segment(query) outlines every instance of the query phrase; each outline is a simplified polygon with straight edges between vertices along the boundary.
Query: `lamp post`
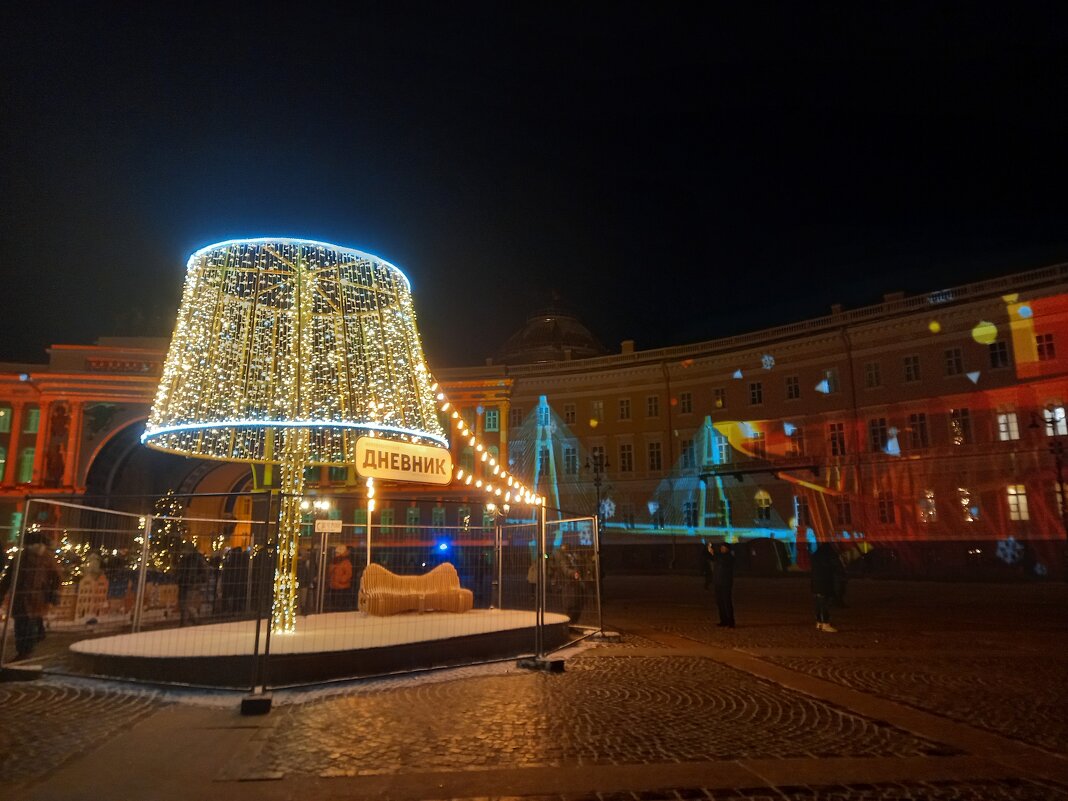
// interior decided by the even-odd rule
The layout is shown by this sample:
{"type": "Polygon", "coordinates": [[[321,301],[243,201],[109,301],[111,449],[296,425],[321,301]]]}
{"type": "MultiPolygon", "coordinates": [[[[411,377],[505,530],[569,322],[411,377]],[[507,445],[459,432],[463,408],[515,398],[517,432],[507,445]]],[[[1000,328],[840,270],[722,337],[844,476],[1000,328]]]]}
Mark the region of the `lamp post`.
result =
{"type": "Polygon", "coordinates": [[[609,465],[602,451],[594,451],[592,458],[587,458],[586,465],[586,469],[592,472],[594,485],[596,492],[596,517],[599,529],[603,524],[603,518],[601,506],[601,487],[609,465]]]}

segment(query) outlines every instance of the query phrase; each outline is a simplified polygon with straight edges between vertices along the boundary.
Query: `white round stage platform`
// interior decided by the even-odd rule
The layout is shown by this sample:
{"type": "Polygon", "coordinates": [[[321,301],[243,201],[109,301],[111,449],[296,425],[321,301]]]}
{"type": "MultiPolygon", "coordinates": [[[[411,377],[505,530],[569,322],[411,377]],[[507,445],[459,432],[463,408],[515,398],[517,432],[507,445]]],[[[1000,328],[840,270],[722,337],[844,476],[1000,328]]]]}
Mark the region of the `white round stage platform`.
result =
{"type": "MultiPolygon", "coordinates": [[[[523,656],[534,652],[536,614],[530,610],[475,610],[464,613],[424,613],[376,617],[360,612],[344,612],[298,617],[296,632],[271,635],[267,662],[256,658],[256,621],[252,620],[163,629],[82,640],[69,646],[76,663],[94,675],[205,686],[246,687],[256,683],[282,686],[464,664],[491,659],[523,656]]],[[[567,642],[569,621],[565,615],[545,613],[545,647],[554,648],[567,642]]],[[[267,620],[260,624],[258,655],[267,649],[267,620]]]]}

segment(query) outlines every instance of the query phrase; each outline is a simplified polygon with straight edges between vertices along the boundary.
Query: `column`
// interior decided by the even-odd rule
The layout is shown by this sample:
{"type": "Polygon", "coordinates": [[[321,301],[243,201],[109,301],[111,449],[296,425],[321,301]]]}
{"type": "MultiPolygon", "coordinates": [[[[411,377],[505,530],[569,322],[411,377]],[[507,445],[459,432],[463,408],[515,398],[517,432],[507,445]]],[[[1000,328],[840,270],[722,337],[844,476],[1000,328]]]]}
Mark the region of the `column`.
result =
{"type": "Polygon", "coordinates": [[[12,418],[11,422],[8,449],[8,455],[2,479],[3,485],[14,485],[17,474],[20,438],[24,404],[24,401],[12,401],[12,418]]]}
{"type": "Polygon", "coordinates": [[[54,402],[50,401],[46,402],[42,401],[39,405],[38,429],[36,435],[34,459],[31,481],[31,485],[38,486],[42,484],[46,461],[51,423],[51,414],[54,402]]]}
{"type": "Polygon", "coordinates": [[[72,402],[69,407],[69,428],[66,446],[66,458],[62,483],[64,487],[76,488],[78,477],[78,465],[80,458],[80,448],[82,440],[82,429],[84,421],[84,405],[79,402],[72,402]]]}

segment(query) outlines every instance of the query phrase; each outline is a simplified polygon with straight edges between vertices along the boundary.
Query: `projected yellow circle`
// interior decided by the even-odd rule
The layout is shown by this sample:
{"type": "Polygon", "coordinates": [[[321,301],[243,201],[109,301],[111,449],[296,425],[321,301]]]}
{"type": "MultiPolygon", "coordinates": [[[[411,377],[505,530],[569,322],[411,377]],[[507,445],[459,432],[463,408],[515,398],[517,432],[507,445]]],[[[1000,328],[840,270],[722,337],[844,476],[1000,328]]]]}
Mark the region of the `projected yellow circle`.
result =
{"type": "Polygon", "coordinates": [[[997,337],[997,326],[991,322],[985,321],[980,321],[972,330],[973,339],[980,344],[989,345],[993,343],[997,337]]]}
{"type": "Polygon", "coordinates": [[[937,321],[931,321],[928,326],[930,332],[936,334],[941,331],[941,324],[937,321]]]}

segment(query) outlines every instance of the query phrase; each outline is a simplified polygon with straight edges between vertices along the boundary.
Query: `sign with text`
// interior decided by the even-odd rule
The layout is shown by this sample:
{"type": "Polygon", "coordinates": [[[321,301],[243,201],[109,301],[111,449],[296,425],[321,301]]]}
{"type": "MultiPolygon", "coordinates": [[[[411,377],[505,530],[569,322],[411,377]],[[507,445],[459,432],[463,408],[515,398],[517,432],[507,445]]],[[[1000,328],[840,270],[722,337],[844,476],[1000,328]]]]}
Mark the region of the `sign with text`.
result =
{"type": "Polygon", "coordinates": [[[446,485],[451,481],[453,470],[450,452],[445,448],[386,440],[375,437],[360,437],[356,444],[356,467],[359,475],[368,478],[446,485]]]}
{"type": "Polygon", "coordinates": [[[319,519],[315,521],[315,531],[318,533],[342,533],[342,520],[338,519],[319,519]]]}

